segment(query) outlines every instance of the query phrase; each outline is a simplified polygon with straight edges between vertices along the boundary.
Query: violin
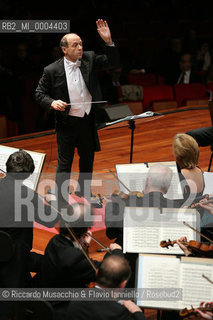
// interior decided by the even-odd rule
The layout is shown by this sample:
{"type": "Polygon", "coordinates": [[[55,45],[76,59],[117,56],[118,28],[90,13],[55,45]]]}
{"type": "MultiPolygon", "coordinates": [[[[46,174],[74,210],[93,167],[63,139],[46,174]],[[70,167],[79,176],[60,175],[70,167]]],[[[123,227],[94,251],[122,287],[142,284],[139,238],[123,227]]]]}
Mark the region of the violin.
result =
{"type": "Polygon", "coordinates": [[[128,193],[126,193],[116,190],[112,193],[111,197],[120,197],[122,199],[126,200],[130,197],[132,196],[136,196],[137,198],[141,198],[145,195],[142,192],[136,191],[131,192],[131,191],[128,193]]]}
{"type": "MultiPolygon", "coordinates": [[[[202,257],[207,257],[212,258],[213,256],[213,244],[202,243],[198,241],[192,240],[191,240],[187,242],[183,241],[179,241],[184,245],[187,246],[188,249],[197,256],[202,257]]],[[[174,241],[169,240],[167,241],[162,241],[160,242],[160,246],[163,248],[169,248],[169,246],[173,247],[177,242],[177,240],[172,240],[174,241]]]]}
{"type": "Polygon", "coordinates": [[[197,315],[196,309],[200,310],[201,311],[206,311],[213,312],[213,306],[211,306],[211,303],[207,303],[205,307],[199,307],[195,309],[194,309],[192,305],[190,309],[185,308],[179,312],[179,316],[182,318],[187,318],[193,315],[197,315]]]}

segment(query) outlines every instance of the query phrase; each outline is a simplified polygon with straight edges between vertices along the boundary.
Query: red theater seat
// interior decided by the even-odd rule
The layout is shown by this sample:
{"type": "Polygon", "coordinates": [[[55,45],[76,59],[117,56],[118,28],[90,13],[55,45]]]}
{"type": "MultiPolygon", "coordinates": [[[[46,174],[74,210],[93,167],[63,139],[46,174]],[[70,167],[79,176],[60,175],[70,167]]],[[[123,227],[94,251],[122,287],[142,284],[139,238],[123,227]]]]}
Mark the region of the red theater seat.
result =
{"type": "Polygon", "coordinates": [[[207,93],[206,92],[206,88],[204,84],[200,83],[193,83],[189,84],[176,84],[174,87],[175,92],[175,96],[179,106],[186,105],[187,105],[187,100],[199,100],[203,99],[207,101],[208,99],[207,93]]]}
{"type": "Polygon", "coordinates": [[[155,86],[144,87],[143,90],[143,103],[144,107],[148,108],[152,106],[152,103],[162,101],[166,102],[173,101],[174,101],[174,96],[173,87],[169,85],[157,85],[155,86]]]}

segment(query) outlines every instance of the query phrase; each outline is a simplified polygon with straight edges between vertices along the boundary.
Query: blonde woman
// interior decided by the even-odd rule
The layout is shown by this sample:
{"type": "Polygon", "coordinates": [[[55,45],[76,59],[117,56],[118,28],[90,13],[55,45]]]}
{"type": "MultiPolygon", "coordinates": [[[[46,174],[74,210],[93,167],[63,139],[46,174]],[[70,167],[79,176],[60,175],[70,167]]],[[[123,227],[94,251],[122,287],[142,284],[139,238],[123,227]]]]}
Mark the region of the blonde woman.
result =
{"type": "Polygon", "coordinates": [[[199,161],[199,153],[200,153],[198,144],[194,138],[184,133],[176,134],[173,140],[173,152],[180,170],[180,180],[181,180],[184,193],[184,198],[188,196],[189,194],[193,194],[197,197],[202,196],[204,188],[205,187],[203,173],[201,169],[197,166],[199,161]]]}

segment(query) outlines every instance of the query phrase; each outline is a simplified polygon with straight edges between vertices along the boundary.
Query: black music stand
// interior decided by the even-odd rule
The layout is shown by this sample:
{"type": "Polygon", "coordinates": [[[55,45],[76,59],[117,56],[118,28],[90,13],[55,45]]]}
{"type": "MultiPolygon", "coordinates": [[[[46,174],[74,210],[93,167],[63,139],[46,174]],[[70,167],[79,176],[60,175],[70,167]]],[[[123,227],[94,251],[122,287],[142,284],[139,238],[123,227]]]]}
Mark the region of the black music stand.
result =
{"type": "Polygon", "coordinates": [[[137,115],[132,116],[128,116],[111,122],[99,123],[97,126],[97,130],[99,130],[103,128],[108,127],[121,122],[128,121],[129,124],[128,127],[131,131],[131,135],[130,152],[130,163],[132,163],[133,157],[134,136],[134,132],[136,127],[135,124],[135,120],[143,118],[145,118],[159,115],[163,115],[161,114],[155,113],[151,111],[147,111],[147,112],[137,115]]]}
{"type": "Polygon", "coordinates": [[[134,138],[135,124],[135,120],[130,120],[129,123],[129,129],[131,129],[131,138],[130,153],[130,163],[132,163],[133,154],[134,138]]]}

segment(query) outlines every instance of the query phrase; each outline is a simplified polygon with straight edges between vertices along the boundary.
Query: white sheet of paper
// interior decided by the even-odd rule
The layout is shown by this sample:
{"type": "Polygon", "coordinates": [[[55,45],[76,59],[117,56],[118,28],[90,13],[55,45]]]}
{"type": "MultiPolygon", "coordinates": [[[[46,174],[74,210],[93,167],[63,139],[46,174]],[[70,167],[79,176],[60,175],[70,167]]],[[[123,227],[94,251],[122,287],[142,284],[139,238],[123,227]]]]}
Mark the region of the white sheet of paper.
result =
{"type": "Polygon", "coordinates": [[[156,208],[126,207],[124,212],[123,233],[123,252],[139,253],[172,254],[183,254],[183,251],[176,244],[168,249],[160,246],[161,241],[175,240],[180,238],[186,236],[188,240],[200,240],[200,236],[190,228],[184,225],[183,221],[187,222],[190,225],[200,231],[200,214],[194,209],[162,209],[162,213],[160,213],[160,209],[156,208]]]}

